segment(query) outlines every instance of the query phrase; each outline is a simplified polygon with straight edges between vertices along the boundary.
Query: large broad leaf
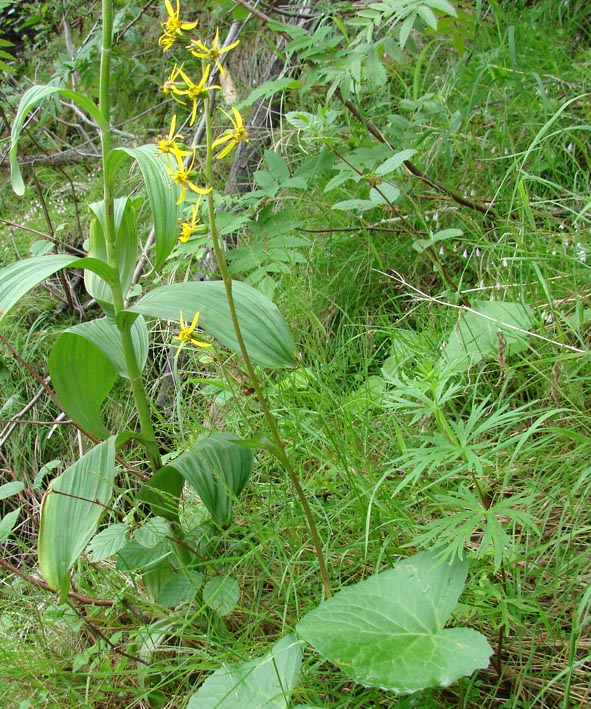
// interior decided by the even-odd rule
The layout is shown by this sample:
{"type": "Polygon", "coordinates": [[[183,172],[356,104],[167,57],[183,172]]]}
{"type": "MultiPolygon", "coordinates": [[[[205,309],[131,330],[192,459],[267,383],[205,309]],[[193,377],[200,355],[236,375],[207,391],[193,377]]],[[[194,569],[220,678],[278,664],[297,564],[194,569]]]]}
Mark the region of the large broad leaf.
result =
{"type": "Polygon", "coordinates": [[[115,438],[110,438],[92,449],[52,482],[44,498],[41,511],[38,545],[39,564],[42,575],[51,588],[60,590],[60,600],[65,600],[69,585],[69,570],[78,558],[95,532],[99,522],[110,500],[115,477],[115,438]]]}
{"type": "Polygon", "coordinates": [[[142,173],[150,206],[154,228],[155,244],[154,268],[159,268],[164,262],[170,253],[178,238],[178,207],[176,203],[179,191],[177,186],[173,183],[165,168],[164,160],[157,154],[156,145],[150,144],[135,148],[116,148],[111,152],[107,169],[109,178],[114,178],[121,163],[127,155],[136,161],[142,173]]]}
{"type": "Polygon", "coordinates": [[[32,86],[22,96],[12,128],[11,135],[10,161],[11,169],[11,183],[16,194],[23,196],[25,189],[17,158],[18,143],[22,132],[26,116],[34,107],[53,94],[58,94],[76,103],[102,127],[107,127],[99,109],[91,99],[73,90],[47,85],[32,86]]]}
{"type": "Polygon", "coordinates": [[[368,686],[376,686],[399,693],[412,693],[428,687],[447,686],[459,678],[487,666],[492,650],[484,637],[476,631],[466,628],[444,629],[463,589],[468,563],[457,560],[450,564],[441,561],[431,552],[422,552],[397,564],[390,570],[378,574],[341,591],[306,615],[296,627],[298,634],[314,646],[319,653],[356,681],[368,686]]]}
{"type": "Polygon", "coordinates": [[[105,425],[101,411],[101,406],[111,389],[117,377],[117,373],[112,363],[99,348],[87,339],[74,332],[66,331],[60,334],[53,347],[48,362],[48,368],[57,395],[66,413],[87,432],[98,438],[105,438],[111,434],[105,425]]]}
{"type": "Polygon", "coordinates": [[[268,709],[286,709],[289,705],[289,698],[299,678],[302,656],[301,643],[291,634],[277,642],[267,654],[260,658],[237,665],[230,665],[213,673],[190,699],[186,709],[257,709],[261,707],[268,709]]]}
{"type": "Polygon", "coordinates": [[[27,293],[47,278],[64,268],[71,267],[90,269],[108,282],[113,280],[116,276],[107,264],[93,258],[79,258],[63,254],[57,254],[35,257],[16,262],[0,270],[0,319],[27,293]]]}
{"type": "MultiPolygon", "coordinates": [[[[104,356],[108,358],[119,376],[129,378],[127,365],[119,331],[116,325],[107,318],[102,318],[92,321],[85,322],[67,329],[65,332],[76,334],[86,339],[102,352],[104,356]]],[[[136,358],[141,372],[147,360],[149,344],[148,330],[144,318],[139,315],[131,326],[131,334],[136,358]]]]}
{"type": "Polygon", "coordinates": [[[226,527],[232,522],[232,503],[240,495],[250,476],[253,465],[253,454],[251,450],[234,442],[237,437],[226,433],[217,433],[203,439],[159,471],[157,475],[179,474],[194,488],[217,524],[222,527],[226,527]]]}
{"type": "MultiPolygon", "coordinates": [[[[131,201],[127,196],[114,200],[115,250],[117,257],[120,284],[123,295],[125,296],[131,284],[138,257],[138,237],[135,210],[131,201]]],[[[106,219],[104,200],[88,205],[96,217],[90,224],[89,255],[106,263],[108,259],[105,239],[106,219]]],[[[86,271],[85,276],[85,282],[86,288],[90,295],[100,302],[112,303],[112,296],[108,284],[91,271],[86,271]]]]}
{"type": "Polygon", "coordinates": [[[498,301],[481,301],[473,304],[472,308],[461,313],[459,321],[449,334],[443,353],[444,358],[459,371],[463,371],[488,356],[497,356],[502,348],[508,353],[515,353],[527,347],[528,331],[534,313],[528,306],[517,303],[498,301]]]}
{"type": "MultiPolygon", "coordinates": [[[[200,312],[199,325],[212,334],[223,344],[238,354],[240,350],[233,327],[224,287],[221,281],[187,282],[158,288],[150,292],[134,305],[130,310],[157,317],[178,321],[181,310],[185,321],[190,322],[196,312],[200,312]]],[[[274,303],[254,288],[242,282],[233,281],[233,294],[242,334],[250,357],[255,364],[272,368],[295,367],[295,357],[295,344],[290,331],[274,303]]]]}

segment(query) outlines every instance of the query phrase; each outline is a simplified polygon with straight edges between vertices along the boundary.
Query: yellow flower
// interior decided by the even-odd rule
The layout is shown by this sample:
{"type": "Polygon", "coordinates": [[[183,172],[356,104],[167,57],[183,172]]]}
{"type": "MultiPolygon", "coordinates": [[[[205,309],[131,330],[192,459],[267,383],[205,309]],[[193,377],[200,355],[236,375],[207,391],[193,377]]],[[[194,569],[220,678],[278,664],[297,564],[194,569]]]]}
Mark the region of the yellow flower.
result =
{"type": "Polygon", "coordinates": [[[180,67],[175,64],[168,78],[165,82],[161,89],[163,94],[170,94],[174,96],[174,92],[178,87],[179,85],[176,80],[182,68],[182,64],[180,67]]]}
{"type": "Polygon", "coordinates": [[[157,152],[168,156],[177,154],[182,157],[191,155],[192,151],[180,148],[176,141],[181,141],[185,138],[179,133],[175,133],[177,116],[175,114],[172,118],[169,133],[165,138],[160,137],[157,141],[157,152]]]}
{"type": "Polygon", "coordinates": [[[179,354],[184,345],[189,343],[201,348],[207,348],[212,346],[211,344],[198,339],[195,335],[195,330],[197,326],[200,313],[197,311],[190,325],[184,322],[182,311],[180,313],[179,334],[172,339],[180,341],[179,345],[175,354],[175,358],[179,354]]]}
{"type": "Polygon", "coordinates": [[[219,48],[219,31],[217,28],[215,36],[212,46],[209,48],[201,42],[197,40],[191,40],[188,49],[196,58],[208,59],[216,64],[222,76],[224,77],[225,73],[222,65],[219,59],[220,55],[224,54],[238,45],[240,40],[238,40],[227,46],[219,48]]]}
{"type": "Polygon", "coordinates": [[[229,154],[236,144],[240,142],[249,142],[248,134],[244,127],[242,118],[239,112],[235,107],[231,107],[235,118],[233,118],[225,111],[221,109],[231,122],[233,127],[232,130],[214,141],[212,145],[212,150],[225,143],[228,144],[217,154],[216,158],[219,159],[224,157],[229,154]]]}
{"type": "Polygon", "coordinates": [[[222,88],[216,85],[206,86],[211,67],[207,66],[198,84],[194,83],[189,76],[179,69],[179,73],[185,84],[185,88],[181,89],[177,87],[173,89],[173,97],[180,96],[186,96],[192,102],[191,117],[189,124],[191,127],[196,119],[197,104],[199,101],[204,100],[208,97],[208,91],[222,88]]]}
{"type": "Polygon", "coordinates": [[[163,46],[163,51],[170,49],[182,36],[183,31],[189,31],[193,29],[197,26],[198,22],[182,22],[180,18],[180,11],[179,0],[176,0],[176,10],[173,10],[170,0],[165,0],[165,4],[168,15],[166,22],[161,23],[164,30],[159,40],[159,44],[163,46]]]}
{"type": "Polygon", "coordinates": [[[191,161],[188,166],[185,166],[182,155],[180,155],[178,150],[174,150],[172,154],[175,156],[177,164],[177,170],[173,171],[171,168],[167,168],[170,176],[174,182],[181,186],[181,192],[176,204],[180,204],[185,199],[187,188],[198,194],[206,194],[211,191],[212,187],[206,188],[202,188],[195,185],[192,181],[196,174],[193,168],[197,154],[194,151],[191,161]]]}
{"type": "Polygon", "coordinates": [[[191,208],[192,215],[190,219],[183,221],[180,226],[180,232],[179,241],[183,243],[187,242],[193,234],[195,234],[200,227],[202,227],[200,217],[198,216],[198,212],[201,200],[201,195],[196,204],[193,204],[191,208]]]}

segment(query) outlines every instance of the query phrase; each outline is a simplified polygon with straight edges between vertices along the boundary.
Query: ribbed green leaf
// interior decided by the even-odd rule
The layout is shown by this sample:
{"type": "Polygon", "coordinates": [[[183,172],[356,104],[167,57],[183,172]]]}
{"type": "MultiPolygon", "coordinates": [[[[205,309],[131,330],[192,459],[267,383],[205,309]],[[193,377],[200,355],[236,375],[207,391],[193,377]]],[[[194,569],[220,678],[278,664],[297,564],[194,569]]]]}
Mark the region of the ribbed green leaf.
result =
{"type": "MultiPolygon", "coordinates": [[[[138,256],[138,240],[135,210],[131,201],[127,196],[114,200],[114,216],[116,239],[115,248],[117,259],[121,289],[125,296],[130,287],[138,256]]],[[[107,253],[105,239],[105,218],[104,200],[88,205],[97,218],[92,220],[90,228],[89,255],[107,263],[107,253]]],[[[108,284],[91,271],[86,271],[85,276],[85,283],[88,293],[99,302],[112,302],[111,292],[108,284]]]]}
{"type": "MultiPolygon", "coordinates": [[[[234,331],[223,283],[219,281],[186,282],[158,288],[150,292],[135,304],[130,310],[157,317],[178,321],[181,310],[185,320],[190,322],[197,311],[201,313],[199,325],[212,334],[224,345],[238,354],[240,350],[234,331]]],[[[254,363],[271,368],[295,367],[296,363],[295,356],[296,347],[290,331],[274,303],[254,288],[242,282],[233,281],[233,293],[239,322],[249,355],[254,363]]]]}
{"type": "Polygon", "coordinates": [[[0,319],[27,293],[47,278],[64,268],[71,267],[90,269],[99,275],[108,282],[117,277],[107,264],[93,258],[79,258],[64,254],[53,254],[55,255],[38,256],[13,263],[0,271],[0,319]]]}
{"type": "Polygon", "coordinates": [[[179,192],[178,188],[172,181],[164,166],[164,160],[158,155],[154,144],[148,144],[137,148],[116,148],[110,154],[107,168],[109,179],[114,178],[121,163],[126,155],[136,160],[143,176],[153,220],[155,239],[155,251],[154,265],[156,269],[162,265],[170,253],[178,238],[178,208],[176,203],[179,192]]]}
{"type": "Polygon", "coordinates": [[[76,103],[101,126],[105,125],[101,112],[91,99],[73,90],[61,88],[57,86],[41,85],[31,87],[22,96],[12,128],[11,137],[10,159],[11,171],[11,183],[15,193],[22,196],[25,191],[25,187],[17,158],[18,144],[23,128],[26,116],[32,109],[46,98],[56,93],[76,103]]]}
{"type": "Polygon", "coordinates": [[[60,601],[65,600],[69,585],[69,570],[78,558],[95,532],[99,522],[110,500],[115,477],[115,438],[110,438],[92,449],[52,482],[44,498],[41,511],[38,547],[39,564],[42,575],[51,588],[60,590],[60,601]]]}
{"type": "Polygon", "coordinates": [[[223,528],[230,525],[232,517],[232,503],[240,495],[250,476],[253,464],[253,454],[251,450],[235,443],[235,435],[224,433],[217,433],[203,439],[159,471],[159,475],[169,470],[176,471],[195,489],[216,523],[223,528]]]}
{"type": "MultiPolygon", "coordinates": [[[[109,360],[121,377],[129,378],[127,366],[119,332],[115,324],[106,318],[102,318],[92,321],[85,322],[67,329],[65,332],[76,334],[86,339],[101,351],[109,360]]],[[[131,332],[136,359],[142,372],[147,360],[149,343],[148,330],[144,318],[140,316],[135,319],[131,327],[131,332]]]]}
{"type": "Polygon", "coordinates": [[[76,333],[65,331],[58,338],[50,354],[48,367],[56,393],[66,413],[87,432],[99,438],[105,438],[111,434],[105,425],[101,411],[101,406],[118,376],[112,363],[92,342],[76,333]]]}

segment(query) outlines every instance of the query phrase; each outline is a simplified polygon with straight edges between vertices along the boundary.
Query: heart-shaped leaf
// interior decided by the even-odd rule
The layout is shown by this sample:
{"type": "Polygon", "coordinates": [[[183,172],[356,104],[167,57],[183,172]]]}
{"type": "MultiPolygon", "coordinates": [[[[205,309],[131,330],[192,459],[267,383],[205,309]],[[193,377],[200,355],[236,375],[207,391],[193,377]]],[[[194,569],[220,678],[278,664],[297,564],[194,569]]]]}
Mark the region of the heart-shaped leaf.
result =
{"type": "Polygon", "coordinates": [[[412,693],[428,687],[448,686],[459,678],[487,666],[492,650],[483,635],[469,628],[444,628],[457,602],[464,585],[468,562],[456,560],[450,564],[443,562],[433,552],[422,552],[397,564],[391,569],[344,589],[306,615],[296,627],[298,634],[312,645],[324,657],[336,665],[356,681],[367,686],[375,686],[398,693],[412,693]]]}

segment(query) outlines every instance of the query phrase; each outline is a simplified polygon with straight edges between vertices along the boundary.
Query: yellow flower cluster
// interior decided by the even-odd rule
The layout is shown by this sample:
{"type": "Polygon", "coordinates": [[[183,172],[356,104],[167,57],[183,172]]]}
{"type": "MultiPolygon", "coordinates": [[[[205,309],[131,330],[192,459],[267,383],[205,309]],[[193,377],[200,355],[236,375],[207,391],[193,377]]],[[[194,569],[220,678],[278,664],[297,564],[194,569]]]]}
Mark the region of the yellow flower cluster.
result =
{"type": "MultiPolygon", "coordinates": [[[[180,16],[180,0],[176,0],[174,8],[171,0],[164,0],[167,14],[166,20],[161,23],[163,30],[158,42],[165,52],[178,44],[183,45],[189,54],[201,61],[202,68],[200,80],[195,81],[185,69],[185,62],[175,63],[170,74],[162,86],[162,92],[187,109],[189,127],[195,123],[199,109],[209,111],[211,92],[222,88],[209,82],[212,71],[218,70],[222,77],[226,75],[220,58],[239,44],[239,40],[221,48],[219,41],[219,30],[216,31],[212,45],[208,46],[198,39],[188,36],[197,26],[197,21],[189,22],[183,21],[180,16]]],[[[157,150],[168,157],[168,171],[173,182],[180,186],[180,195],[177,204],[181,204],[191,191],[201,196],[210,192],[212,187],[200,187],[196,181],[200,174],[195,168],[197,157],[196,147],[190,149],[183,144],[184,137],[176,130],[177,116],[173,115],[167,136],[157,139],[157,150]]],[[[232,107],[232,116],[222,109],[232,127],[211,143],[210,151],[221,148],[215,157],[220,159],[228,155],[238,143],[249,141],[242,117],[236,108],[232,107]]],[[[200,223],[198,213],[201,197],[191,208],[191,218],[181,223],[179,239],[184,242],[199,231],[200,223]]]]}

